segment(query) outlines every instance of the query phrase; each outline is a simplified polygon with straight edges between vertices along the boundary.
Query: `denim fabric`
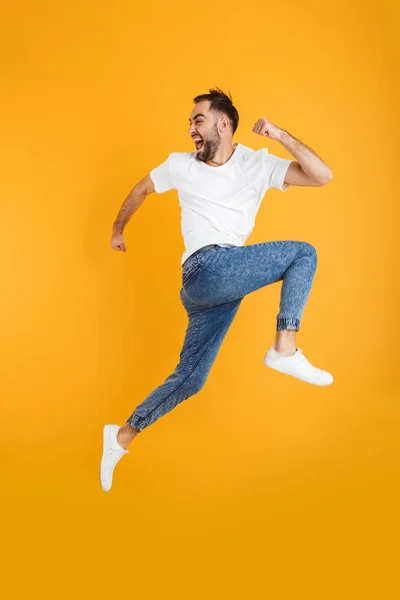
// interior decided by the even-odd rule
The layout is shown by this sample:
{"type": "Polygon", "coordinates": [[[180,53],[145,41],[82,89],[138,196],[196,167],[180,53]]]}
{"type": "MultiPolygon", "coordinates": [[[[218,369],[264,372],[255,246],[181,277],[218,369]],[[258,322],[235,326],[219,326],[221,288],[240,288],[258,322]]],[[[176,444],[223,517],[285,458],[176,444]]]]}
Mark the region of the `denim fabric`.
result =
{"type": "Polygon", "coordinates": [[[246,246],[226,248],[217,246],[200,251],[189,257],[182,267],[182,286],[179,296],[188,316],[188,324],[179,361],[173,373],[142,402],[126,422],[140,431],[171,410],[181,402],[200,391],[205,383],[223,341],[243,299],[246,295],[268,285],[282,280],[279,311],[276,321],[276,330],[299,330],[302,316],[311,288],[317,264],[316,249],[309,243],[296,241],[271,241],[246,246]]]}

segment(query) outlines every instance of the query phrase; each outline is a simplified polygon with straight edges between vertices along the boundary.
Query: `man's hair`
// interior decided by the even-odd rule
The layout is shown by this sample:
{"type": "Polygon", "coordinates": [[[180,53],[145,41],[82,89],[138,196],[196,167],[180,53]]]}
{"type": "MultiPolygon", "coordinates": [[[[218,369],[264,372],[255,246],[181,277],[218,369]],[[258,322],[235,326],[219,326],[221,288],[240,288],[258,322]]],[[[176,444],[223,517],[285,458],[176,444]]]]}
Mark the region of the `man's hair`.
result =
{"type": "Polygon", "coordinates": [[[204,94],[197,96],[192,101],[196,103],[206,100],[210,101],[210,111],[217,113],[218,117],[222,114],[224,114],[228,117],[232,130],[232,135],[234,134],[238,126],[239,120],[239,115],[237,109],[233,106],[231,93],[229,91],[229,98],[223,91],[218,88],[209,89],[209,94],[204,94]]]}

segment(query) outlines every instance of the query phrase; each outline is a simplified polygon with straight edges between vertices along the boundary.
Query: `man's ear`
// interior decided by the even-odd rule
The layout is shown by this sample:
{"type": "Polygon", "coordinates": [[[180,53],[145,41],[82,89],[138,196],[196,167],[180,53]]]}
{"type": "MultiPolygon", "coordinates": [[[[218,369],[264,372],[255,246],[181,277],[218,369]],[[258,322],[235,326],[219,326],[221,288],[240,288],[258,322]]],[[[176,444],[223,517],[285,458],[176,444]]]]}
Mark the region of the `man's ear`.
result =
{"type": "Polygon", "coordinates": [[[228,129],[229,127],[229,122],[228,118],[224,115],[222,115],[221,120],[221,125],[223,125],[223,129],[228,129]]]}

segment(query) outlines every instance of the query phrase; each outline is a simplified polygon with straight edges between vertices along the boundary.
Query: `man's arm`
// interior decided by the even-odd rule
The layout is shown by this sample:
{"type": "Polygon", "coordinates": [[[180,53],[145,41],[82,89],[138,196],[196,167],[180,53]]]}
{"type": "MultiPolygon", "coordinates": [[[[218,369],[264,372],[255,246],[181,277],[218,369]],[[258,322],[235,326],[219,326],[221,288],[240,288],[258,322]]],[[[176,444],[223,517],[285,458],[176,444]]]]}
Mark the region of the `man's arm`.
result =
{"type": "Polygon", "coordinates": [[[111,248],[118,251],[126,252],[125,239],[124,241],[123,230],[131,217],[141,205],[149,194],[155,191],[153,182],[149,174],[140,181],[134,187],[125,200],[121,208],[113,225],[111,241],[111,248]]]}
{"type": "Polygon", "coordinates": [[[126,225],[132,216],[139,208],[149,194],[155,192],[154,185],[150,175],[146,175],[143,179],[136,184],[125,200],[119,212],[113,225],[113,235],[121,235],[126,225]]]}
{"type": "Polygon", "coordinates": [[[333,176],[332,172],[323,160],[309,147],[293,136],[288,132],[284,130],[279,130],[278,141],[296,158],[298,162],[294,161],[289,166],[284,183],[287,185],[314,185],[318,186],[327,184],[332,180],[333,176]]]}
{"type": "Polygon", "coordinates": [[[285,185],[298,185],[319,186],[324,185],[331,181],[333,177],[332,171],[320,157],[309,147],[304,144],[285,130],[281,129],[264,118],[260,118],[254,125],[253,130],[256,133],[278,141],[298,160],[292,162],[287,171],[284,182],[285,185]]]}

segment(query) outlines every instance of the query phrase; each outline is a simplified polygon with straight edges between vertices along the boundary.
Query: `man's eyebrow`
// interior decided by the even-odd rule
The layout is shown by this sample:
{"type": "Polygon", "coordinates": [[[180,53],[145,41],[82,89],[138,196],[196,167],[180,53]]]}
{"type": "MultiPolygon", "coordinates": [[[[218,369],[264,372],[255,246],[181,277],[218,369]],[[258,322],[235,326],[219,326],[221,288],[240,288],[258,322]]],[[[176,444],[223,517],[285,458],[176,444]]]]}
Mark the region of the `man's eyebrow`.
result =
{"type": "MultiPolygon", "coordinates": [[[[201,117],[200,116],[205,118],[205,115],[200,113],[199,113],[195,115],[193,119],[194,121],[197,117],[201,117]]],[[[191,122],[191,120],[189,117],[189,122],[191,122]]]]}

